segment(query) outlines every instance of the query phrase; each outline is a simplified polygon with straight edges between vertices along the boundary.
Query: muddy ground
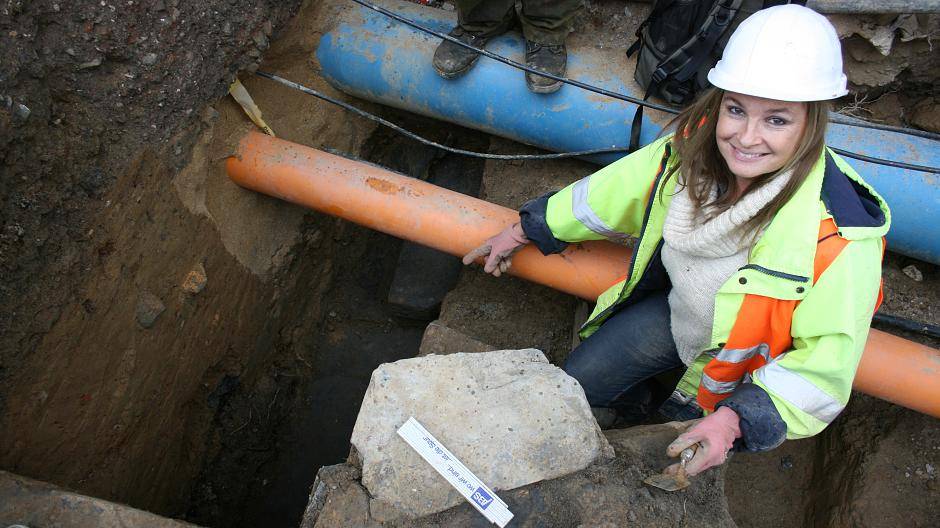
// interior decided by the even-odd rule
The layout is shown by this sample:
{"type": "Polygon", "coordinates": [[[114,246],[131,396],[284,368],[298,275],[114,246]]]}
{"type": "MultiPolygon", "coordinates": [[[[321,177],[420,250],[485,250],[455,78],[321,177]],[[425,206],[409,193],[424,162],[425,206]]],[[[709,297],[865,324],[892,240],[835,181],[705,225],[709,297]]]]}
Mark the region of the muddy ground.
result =
{"type": "MultiPolygon", "coordinates": [[[[213,526],[259,525],[290,526],[297,522],[317,467],[345,459],[349,434],[369,373],[378,363],[416,354],[424,322],[399,318],[384,303],[401,243],[395,239],[236,188],[226,179],[221,162],[249,124],[240,109],[223,96],[238,71],[279,137],[375,162],[421,178],[441,169],[483,176],[483,197],[512,207],[593,171],[585,162],[483,162],[442,156],[307,96],[248,75],[263,58],[264,69],[338,96],[318,76],[312,53],[334,10],[345,8],[342,1],[209,0],[192,5],[174,0],[139,2],[6,2],[0,9],[0,159],[0,468],[155,512],[213,526]],[[183,285],[192,272],[206,277],[204,290],[183,285]]],[[[739,525],[928,526],[938,516],[939,421],[859,395],[840,419],[818,438],[790,443],[766,455],[734,458],[729,468],[729,506],[739,525]]],[[[557,364],[568,354],[577,301],[556,292],[511,279],[500,282],[467,269],[443,306],[441,320],[469,335],[499,347],[539,347],[557,364]]],[[[890,55],[872,54],[864,34],[847,37],[847,67],[857,96],[844,102],[857,114],[938,131],[936,57],[923,37],[898,44],[890,55]]],[[[885,312],[940,324],[940,269],[889,253],[885,273],[885,312]],[[901,270],[913,264],[923,277],[919,283],[901,270]]],[[[581,45],[627,47],[647,5],[608,0],[590,2],[579,26],[581,45]]],[[[521,145],[357,102],[444,143],[503,153],[532,151],[521,145]]]]}

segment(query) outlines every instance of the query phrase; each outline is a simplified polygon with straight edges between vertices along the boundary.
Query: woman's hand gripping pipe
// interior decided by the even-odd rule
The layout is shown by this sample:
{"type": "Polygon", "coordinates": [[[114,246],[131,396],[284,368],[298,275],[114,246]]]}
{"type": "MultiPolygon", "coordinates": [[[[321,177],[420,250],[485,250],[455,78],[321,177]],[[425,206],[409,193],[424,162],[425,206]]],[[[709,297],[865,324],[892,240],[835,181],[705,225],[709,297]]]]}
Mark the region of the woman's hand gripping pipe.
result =
{"type": "Polygon", "coordinates": [[[494,236],[486,240],[484,244],[474,249],[465,255],[462,260],[463,264],[468,265],[477,260],[485,257],[484,266],[484,271],[498,277],[510,268],[513,255],[529,243],[520,223],[515,223],[494,236]]]}

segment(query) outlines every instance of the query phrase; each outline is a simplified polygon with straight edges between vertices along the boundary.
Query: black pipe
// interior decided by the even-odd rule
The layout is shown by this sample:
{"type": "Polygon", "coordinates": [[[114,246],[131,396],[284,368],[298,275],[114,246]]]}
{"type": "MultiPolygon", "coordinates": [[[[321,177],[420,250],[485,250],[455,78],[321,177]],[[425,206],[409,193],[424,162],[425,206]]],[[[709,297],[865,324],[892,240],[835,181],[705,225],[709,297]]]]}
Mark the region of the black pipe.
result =
{"type": "Polygon", "coordinates": [[[940,339],[940,326],[891,315],[879,313],[875,313],[873,320],[875,322],[933,338],[940,339]]]}

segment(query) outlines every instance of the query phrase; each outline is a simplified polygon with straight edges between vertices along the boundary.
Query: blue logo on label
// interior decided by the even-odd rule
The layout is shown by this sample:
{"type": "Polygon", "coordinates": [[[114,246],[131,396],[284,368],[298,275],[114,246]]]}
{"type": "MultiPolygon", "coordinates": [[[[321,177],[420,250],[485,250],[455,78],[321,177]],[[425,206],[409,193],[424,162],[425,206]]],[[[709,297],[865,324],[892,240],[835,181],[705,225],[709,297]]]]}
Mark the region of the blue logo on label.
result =
{"type": "Polygon", "coordinates": [[[477,503],[481,507],[484,511],[494,499],[481,487],[473,493],[472,497],[473,501],[477,503]]]}

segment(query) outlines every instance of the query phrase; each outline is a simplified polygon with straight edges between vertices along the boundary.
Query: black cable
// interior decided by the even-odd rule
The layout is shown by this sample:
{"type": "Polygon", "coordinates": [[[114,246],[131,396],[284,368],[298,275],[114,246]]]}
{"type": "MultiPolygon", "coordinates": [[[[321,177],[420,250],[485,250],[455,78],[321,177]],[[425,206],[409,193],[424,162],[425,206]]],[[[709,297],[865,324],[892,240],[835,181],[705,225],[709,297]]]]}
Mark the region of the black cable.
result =
{"type": "Polygon", "coordinates": [[[395,124],[375,115],[316,91],[300,84],[260,70],[255,75],[269,79],[334,104],[368,119],[377,122],[421,143],[449,152],[457,154],[488,159],[519,160],[557,159],[610,153],[627,152],[627,147],[598,149],[560,153],[529,155],[510,155],[483,153],[459,149],[440,144],[411,132],[395,124]]]}
{"type": "MultiPolygon", "coordinates": [[[[368,119],[378,122],[422,143],[450,152],[457,154],[490,159],[552,159],[608,153],[625,152],[627,148],[620,148],[598,149],[586,151],[538,155],[503,155],[473,152],[446,146],[424,138],[386,120],[341,101],[340,101],[307,87],[272,74],[260,70],[255,73],[261,77],[269,79],[334,104],[368,119]]],[[[896,316],[876,313],[873,321],[935,338],[940,338],[940,326],[920,322],[896,316]]],[[[851,157],[859,155],[833,148],[837,153],[851,157]]],[[[868,156],[860,156],[864,160],[868,156]]],[[[931,169],[928,167],[917,170],[931,169]]]]}
{"type": "MultiPolygon", "coordinates": [[[[263,71],[257,71],[256,74],[334,104],[363,117],[393,129],[419,142],[451,153],[487,159],[518,160],[559,159],[601,154],[628,152],[628,148],[620,147],[548,154],[524,155],[506,155],[474,152],[447,146],[422,137],[382,118],[351,105],[333,98],[300,84],[263,71]]],[[[933,173],[940,173],[940,169],[932,167],[910,164],[866,156],[834,147],[829,147],[837,154],[867,162],[905,169],[933,173]]]]}
{"type": "MultiPolygon", "coordinates": [[[[453,43],[492,59],[518,69],[616,99],[633,103],[672,114],[678,114],[680,109],[673,107],[650,102],[642,99],[614,92],[565,77],[561,77],[532,68],[484,49],[474,47],[451,36],[423,26],[394,12],[364,0],[351,0],[351,1],[409,26],[422,32],[453,43]]],[[[871,123],[860,119],[848,117],[834,117],[830,115],[830,122],[871,129],[895,132],[933,140],[940,140],[940,134],[903,127],[871,123]]]]}
{"type": "Polygon", "coordinates": [[[899,328],[908,331],[935,338],[940,339],[940,326],[891,315],[886,314],[876,313],[873,318],[873,321],[879,323],[899,328]]]}
{"type": "Polygon", "coordinates": [[[640,98],[614,92],[565,77],[558,76],[539,70],[530,67],[486,50],[474,47],[446,34],[425,27],[411,20],[386,9],[362,0],[350,0],[355,3],[378,12],[388,17],[396,20],[425,33],[451,42],[482,55],[515,68],[602,95],[672,114],[678,114],[681,109],[647,101],[640,98]]]}
{"type": "MultiPolygon", "coordinates": [[[[524,155],[506,155],[474,152],[447,146],[422,137],[382,118],[300,84],[260,70],[256,74],[334,104],[365,118],[379,123],[424,144],[449,152],[462,155],[487,159],[519,160],[559,159],[602,154],[628,152],[628,147],[616,147],[579,151],[548,154],[524,155]]],[[[870,157],[833,147],[829,147],[835,152],[843,156],[858,159],[863,161],[911,170],[934,173],[940,173],[940,169],[932,167],[916,165],[870,157]]]]}
{"type": "MultiPolygon", "coordinates": [[[[680,111],[676,108],[649,102],[638,98],[614,92],[565,77],[561,77],[534,69],[483,49],[477,48],[450,36],[425,27],[411,20],[379,6],[362,0],[350,0],[355,3],[373,10],[425,33],[446,40],[490,58],[518,69],[578,87],[585,90],[675,115],[680,111]]],[[[929,139],[940,140],[940,134],[900,127],[870,123],[854,119],[830,116],[830,121],[851,126],[896,132],[929,139]]],[[[832,149],[841,155],[871,163],[917,171],[940,174],[940,168],[910,164],[862,155],[841,149],[832,149]]]]}
{"type": "Polygon", "coordinates": [[[861,154],[859,154],[834,147],[828,147],[834,152],[842,156],[852,158],[863,161],[887,166],[937,174],[940,174],[940,168],[910,164],[891,160],[887,160],[880,158],[871,157],[861,154]]]}
{"type": "Polygon", "coordinates": [[[940,134],[932,132],[897,126],[874,123],[851,117],[848,117],[835,112],[831,112],[829,121],[833,123],[841,124],[858,127],[899,133],[934,140],[940,141],[940,134]]]}

